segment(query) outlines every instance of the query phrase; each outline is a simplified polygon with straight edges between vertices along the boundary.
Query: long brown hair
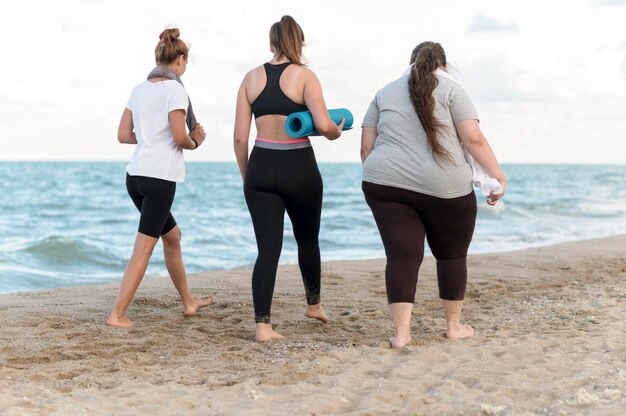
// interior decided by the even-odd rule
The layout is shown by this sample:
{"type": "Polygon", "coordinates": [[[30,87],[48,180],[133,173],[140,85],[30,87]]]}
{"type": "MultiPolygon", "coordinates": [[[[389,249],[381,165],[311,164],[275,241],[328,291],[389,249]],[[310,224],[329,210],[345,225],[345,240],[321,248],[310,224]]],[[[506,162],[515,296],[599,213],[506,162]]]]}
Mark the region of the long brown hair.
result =
{"type": "Polygon", "coordinates": [[[279,22],[274,23],[270,29],[270,43],[275,52],[275,57],[285,56],[291,62],[296,64],[303,65],[303,48],[305,39],[304,34],[299,24],[289,15],[283,15],[279,22]]]}
{"type": "Polygon", "coordinates": [[[440,44],[433,42],[427,41],[421,43],[413,49],[410,62],[412,65],[408,83],[410,97],[421,124],[425,131],[435,159],[441,158],[445,158],[452,161],[452,157],[446,148],[438,141],[437,136],[446,126],[434,116],[435,100],[432,94],[439,82],[433,72],[441,66],[446,67],[446,57],[445,52],[440,44]]]}
{"type": "Polygon", "coordinates": [[[172,28],[166,29],[159,35],[159,41],[155,49],[155,61],[158,66],[166,66],[172,63],[182,54],[187,61],[189,50],[189,46],[179,38],[180,32],[178,28],[172,28]]]}

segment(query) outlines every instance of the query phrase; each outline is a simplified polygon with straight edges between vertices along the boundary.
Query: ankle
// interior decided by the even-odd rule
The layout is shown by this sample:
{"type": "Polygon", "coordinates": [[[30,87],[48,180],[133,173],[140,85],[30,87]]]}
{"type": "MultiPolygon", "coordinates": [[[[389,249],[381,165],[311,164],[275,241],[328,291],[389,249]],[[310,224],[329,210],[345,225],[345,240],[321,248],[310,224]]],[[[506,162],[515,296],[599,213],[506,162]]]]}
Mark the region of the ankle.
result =
{"type": "Polygon", "coordinates": [[[396,325],[395,328],[395,334],[398,335],[409,335],[410,333],[410,326],[406,325],[396,325]]]}
{"type": "Polygon", "coordinates": [[[125,311],[121,311],[115,308],[111,311],[110,316],[116,319],[120,319],[124,317],[125,317],[125,311]]]}
{"type": "Polygon", "coordinates": [[[196,298],[191,295],[192,294],[187,294],[189,295],[181,296],[181,300],[184,306],[185,305],[192,305],[196,302],[196,298]]]}
{"type": "Polygon", "coordinates": [[[454,321],[450,322],[447,322],[447,328],[450,330],[457,330],[463,327],[463,326],[460,321],[454,321]]]}

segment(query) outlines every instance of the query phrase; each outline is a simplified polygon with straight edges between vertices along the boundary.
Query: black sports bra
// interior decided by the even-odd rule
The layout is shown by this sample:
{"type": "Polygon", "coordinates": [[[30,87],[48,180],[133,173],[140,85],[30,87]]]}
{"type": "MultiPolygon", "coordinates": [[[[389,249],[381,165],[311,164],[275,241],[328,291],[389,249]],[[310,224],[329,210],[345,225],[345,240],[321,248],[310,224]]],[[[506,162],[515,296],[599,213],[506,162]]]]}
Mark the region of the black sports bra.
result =
{"type": "Polygon", "coordinates": [[[305,105],[296,103],[285,95],[281,89],[279,83],[280,78],[283,72],[292,62],[275,65],[268,63],[264,64],[267,80],[266,85],[260,94],[251,105],[252,112],[256,119],[265,115],[283,115],[287,116],[293,112],[308,111],[305,105]]]}

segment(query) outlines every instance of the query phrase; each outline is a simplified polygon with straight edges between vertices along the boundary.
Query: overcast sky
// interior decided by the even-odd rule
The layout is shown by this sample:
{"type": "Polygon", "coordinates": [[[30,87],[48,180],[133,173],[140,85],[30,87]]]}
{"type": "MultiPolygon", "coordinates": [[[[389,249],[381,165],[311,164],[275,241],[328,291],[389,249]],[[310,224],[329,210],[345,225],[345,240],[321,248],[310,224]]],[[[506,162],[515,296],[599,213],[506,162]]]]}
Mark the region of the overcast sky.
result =
{"type": "Polygon", "coordinates": [[[208,133],[204,147],[186,154],[187,160],[234,160],[232,137],[236,91],[246,71],[270,59],[268,28],[284,14],[291,14],[303,27],[307,43],[305,54],[323,86],[328,106],[351,108],[357,127],[332,143],[316,137],[314,145],[319,161],[357,161],[359,157],[360,121],[376,90],[399,76],[407,66],[412,47],[425,39],[441,42],[458,77],[476,104],[482,127],[502,163],[626,163],[626,0],[593,0],[508,2],[495,0],[471,1],[282,1],[276,0],[254,1],[67,0],[43,1],[22,0],[4,5],[0,18],[3,58],[0,86],[1,160],[128,160],[133,147],[116,143],[117,123],[133,86],[142,81],[153,66],[155,46],[162,28],[179,26],[182,39],[192,44],[189,66],[183,78],[198,118],[208,133]]]}

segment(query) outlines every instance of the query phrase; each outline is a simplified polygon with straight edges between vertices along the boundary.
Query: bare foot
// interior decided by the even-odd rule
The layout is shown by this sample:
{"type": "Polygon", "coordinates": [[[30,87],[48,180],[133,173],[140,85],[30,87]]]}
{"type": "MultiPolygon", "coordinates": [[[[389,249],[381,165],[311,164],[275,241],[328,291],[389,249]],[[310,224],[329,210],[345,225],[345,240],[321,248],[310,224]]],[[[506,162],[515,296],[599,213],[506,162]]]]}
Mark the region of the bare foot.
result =
{"type": "Polygon", "coordinates": [[[133,325],[131,321],[124,315],[120,317],[112,311],[106,323],[108,326],[120,328],[129,328],[133,325]]]}
{"type": "Polygon", "coordinates": [[[398,349],[402,348],[408,344],[411,340],[411,336],[409,335],[405,335],[401,336],[397,335],[396,336],[389,338],[389,342],[392,349],[398,349]]]}
{"type": "Polygon", "coordinates": [[[448,328],[447,335],[446,333],[446,338],[452,340],[465,338],[470,337],[474,335],[474,331],[472,327],[468,324],[463,324],[465,325],[460,325],[448,328]]]}
{"type": "Polygon", "coordinates": [[[259,342],[283,339],[285,337],[280,334],[276,333],[273,329],[271,324],[257,323],[256,326],[256,330],[255,341],[259,342]]]}
{"type": "Polygon", "coordinates": [[[189,304],[184,306],[184,316],[192,316],[197,314],[198,310],[205,307],[210,305],[214,299],[211,297],[205,298],[193,298],[193,301],[189,304]]]}
{"type": "Polygon", "coordinates": [[[306,312],[305,310],[304,316],[310,318],[317,319],[322,322],[326,324],[329,320],[329,318],[326,314],[321,305],[319,303],[315,305],[307,305],[306,312]]]}

